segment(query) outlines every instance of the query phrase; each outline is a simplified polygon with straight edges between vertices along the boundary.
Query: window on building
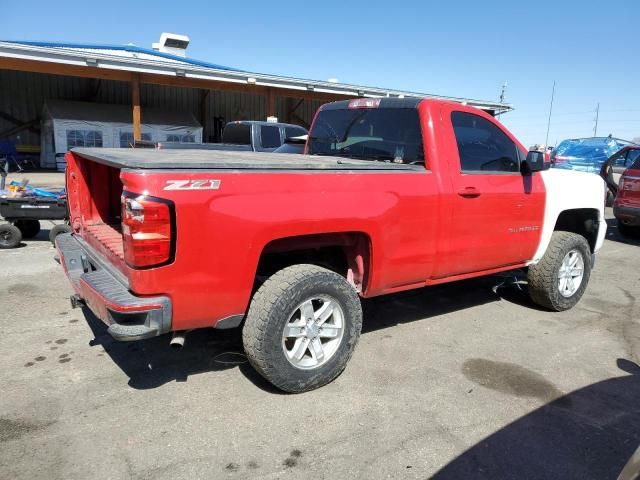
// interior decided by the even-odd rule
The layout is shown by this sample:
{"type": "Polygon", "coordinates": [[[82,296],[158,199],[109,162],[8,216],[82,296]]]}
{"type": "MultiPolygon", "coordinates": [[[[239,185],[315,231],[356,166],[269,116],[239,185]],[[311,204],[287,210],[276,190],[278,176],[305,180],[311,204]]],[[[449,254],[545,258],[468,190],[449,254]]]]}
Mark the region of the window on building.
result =
{"type": "Polygon", "coordinates": [[[70,149],[74,147],[85,147],[84,139],[84,135],[82,131],[76,130],[67,130],[67,149],[70,149]]]}
{"type": "Polygon", "coordinates": [[[67,148],[70,149],[74,147],[103,147],[102,135],[102,131],[88,130],[67,130],[67,148]]]}
{"type": "MultiPolygon", "coordinates": [[[[134,136],[132,131],[120,131],[119,139],[121,148],[128,148],[132,146],[134,142],[134,136]]],[[[141,135],[141,141],[151,141],[152,139],[151,134],[142,132],[141,135]]]]}
{"type": "Polygon", "coordinates": [[[102,132],[98,131],[87,131],[85,135],[85,146],[90,147],[103,147],[102,132]]]}

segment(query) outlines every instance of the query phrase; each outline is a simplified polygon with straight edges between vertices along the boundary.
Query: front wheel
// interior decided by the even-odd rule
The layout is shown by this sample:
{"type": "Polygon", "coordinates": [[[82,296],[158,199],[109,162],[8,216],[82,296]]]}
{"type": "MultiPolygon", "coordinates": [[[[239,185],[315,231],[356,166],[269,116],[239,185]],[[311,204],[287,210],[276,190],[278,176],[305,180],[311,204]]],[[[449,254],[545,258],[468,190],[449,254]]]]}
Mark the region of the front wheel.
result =
{"type": "Polygon", "coordinates": [[[289,392],[296,393],[313,390],[331,382],[343,371],[356,346],[360,334],[362,322],[362,311],[359,298],[355,290],[345,278],[332,271],[313,265],[295,265],[281,270],[269,278],[258,290],[252,299],[243,330],[243,344],[249,361],[260,374],[279,389],[289,392]]]}
{"type": "Polygon", "coordinates": [[[552,236],[550,243],[542,259],[537,264],[529,266],[528,273],[528,288],[531,299],[539,305],[557,311],[563,311],[572,308],[582,297],[589,281],[592,262],[590,249],[586,239],[582,236],[571,232],[561,231],[555,231],[552,236]]]}

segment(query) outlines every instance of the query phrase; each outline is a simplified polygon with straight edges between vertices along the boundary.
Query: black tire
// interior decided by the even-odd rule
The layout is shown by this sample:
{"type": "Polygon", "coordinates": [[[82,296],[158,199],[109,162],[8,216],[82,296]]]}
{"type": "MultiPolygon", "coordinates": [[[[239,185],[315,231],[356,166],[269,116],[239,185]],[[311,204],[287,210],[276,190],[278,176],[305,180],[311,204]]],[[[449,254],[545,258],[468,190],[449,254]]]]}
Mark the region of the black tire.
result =
{"type": "Polygon", "coordinates": [[[22,238],[22,234],[20,230],[16,226],[9,224],[2,224],[0,227],[0,249],[7,249],[16,248],[21,242],[22,238]]]}
{"type": "Polygon", "coordinates": [[[27,239],[35,237],[40,231],[41,227],[39,220],[29,219],[22,219],[20,220],[15,220],[14,224],[21,232],[23,238],[27,239]]]}
{"type": "Polygon", "coordinates": [[[635,228],[621,223],[618,219],[617,223],[617,227],[618,231],[622,236],[629,237],[638,236],[639,233],[640,235],[640,228],[636,227],[635,228]]]}
{"type": "Polygon", "coordinates": [[[262,376],[279,389],[287,392],[298,393],[316,389],[333,381],[344,369],[354,350],[359,338],[362,324],[362,310],[358,294],[345,278],[332,271],[313,265],[302,264],[285,268],[274,274],[259,288],[252,299],[243,330],[243,341],[245,352],[251,364],[262,376]],[[283,331],[297,307],[309,299],[319,295],[327,296],[338,303],[343,313],[343,333],[339,344],[332,355],[328,357],[325,363],[311,369],[302,369],[293,365],[286,356],[283,346],[283,331]]]}
{"type": "Polygon", "coordinates": [[[580,299],[586,289],[589,280],[592,263],[591,250],[586,240],[582,235],[564,231],[555,231],[552,236],[551,240],[543,257],[537,264],[528,267],[528,288],[530,297],[536,304],[555,311],[563,311],[572,308],[580,299]],[[576,251],[581,255],[584,266],[582,280],[578,289],[570,296],[561,295],[559,272],[565,257],[572,251],[576,251]]]}
{"type": "Polygon", "coordinates": [[[71,232],[71,228],[69,225],[63,224],[58,224],[60,225],[56,225],[50,230],[49,235],[49,239],[54,246],[55,246],[55,240],[58,235],[63,233],[67,233],[71,232]]]}

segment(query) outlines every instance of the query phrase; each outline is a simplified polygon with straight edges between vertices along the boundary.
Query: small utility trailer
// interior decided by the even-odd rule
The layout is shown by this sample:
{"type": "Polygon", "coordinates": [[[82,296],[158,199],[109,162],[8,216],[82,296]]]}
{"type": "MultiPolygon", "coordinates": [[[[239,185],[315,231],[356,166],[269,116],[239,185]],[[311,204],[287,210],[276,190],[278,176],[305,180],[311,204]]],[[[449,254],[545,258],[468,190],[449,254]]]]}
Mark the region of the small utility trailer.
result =
{"type": "MultiPolygon", "coordinates": [[[[0,214],[8,223],[0,225],[0,249],[16,248],[23,238],[31,238],[37,235],[41,229],[40,220],[68,220],[68,210],[66,197],[59,198],[37,197],[24,197],[22,198],[0,198],[0,214]]],[[[54,226],[51,230],[49,237],[53,243],[58,234],[70,231],[70,227],[65,223],[54,226]]]]}

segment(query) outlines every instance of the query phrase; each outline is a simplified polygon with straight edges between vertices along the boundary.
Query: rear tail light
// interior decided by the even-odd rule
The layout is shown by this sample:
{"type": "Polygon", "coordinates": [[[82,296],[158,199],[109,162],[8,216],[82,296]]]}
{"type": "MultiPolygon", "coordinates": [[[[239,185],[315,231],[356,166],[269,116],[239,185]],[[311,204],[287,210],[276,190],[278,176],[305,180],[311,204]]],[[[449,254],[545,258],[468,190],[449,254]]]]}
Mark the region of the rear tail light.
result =
{"type": "Polygon", "coordinates": [[[552,163],[557,164],[559,164],[564,163],[568,161],[568,157],[565,157],[557,155],[552,159],[552,163]]]}
{"type": "Polygon", "coordinates": [[[175,220],[173,203],[167,200],[141,195],[124,194],[121,199],[122,215],[122,228],[125,263],[134,268],[145,268],[167,264],[173,260],[175,239],[175,220]]]}

